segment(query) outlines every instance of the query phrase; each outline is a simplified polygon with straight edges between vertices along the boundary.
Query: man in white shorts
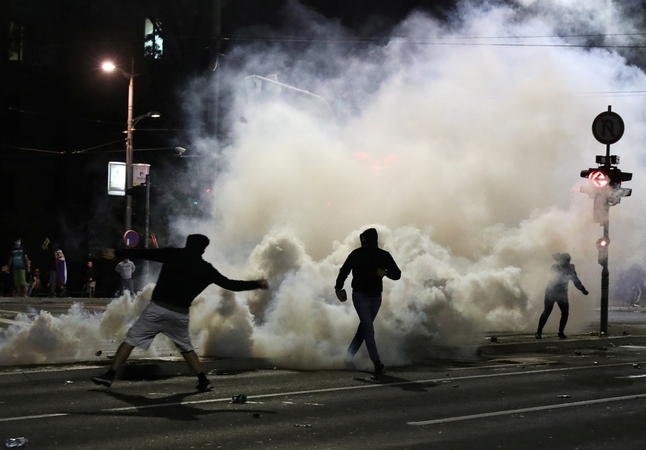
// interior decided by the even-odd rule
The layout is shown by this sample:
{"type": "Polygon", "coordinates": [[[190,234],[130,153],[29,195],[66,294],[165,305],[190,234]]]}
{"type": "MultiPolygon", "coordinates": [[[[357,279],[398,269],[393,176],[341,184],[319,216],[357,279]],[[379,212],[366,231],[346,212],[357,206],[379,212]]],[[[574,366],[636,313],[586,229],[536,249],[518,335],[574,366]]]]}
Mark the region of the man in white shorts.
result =
{"type": "Polygon", "coordinates": [[[151,301],[128,332],[125,339],[120,345],[113,359],[109,370],[104,374],[91,378],[96,384],[111,387],[117,370],[126,362],[135,346],[147,350],[157,334],[162,333],[172,340],[191,369],[197,374],[198,379],[197,390],[208,391],[213,389],[192,346],[189,334],[189,309],[192,302],[207,286],[214,283],[225,289],[233,291],[241,291],[257,289],[267,289],[268,285],[265,279],[246,281],[228,279],[202,258],[205,249],[209,244],[209,240],[206,236],[195,234],[188,236],[185,248],[106,250],[104,257],[111,260],[116,256],[120,257],[137,258],[159,262],[163,264],[157,283],[153,291],[151,301]]]}

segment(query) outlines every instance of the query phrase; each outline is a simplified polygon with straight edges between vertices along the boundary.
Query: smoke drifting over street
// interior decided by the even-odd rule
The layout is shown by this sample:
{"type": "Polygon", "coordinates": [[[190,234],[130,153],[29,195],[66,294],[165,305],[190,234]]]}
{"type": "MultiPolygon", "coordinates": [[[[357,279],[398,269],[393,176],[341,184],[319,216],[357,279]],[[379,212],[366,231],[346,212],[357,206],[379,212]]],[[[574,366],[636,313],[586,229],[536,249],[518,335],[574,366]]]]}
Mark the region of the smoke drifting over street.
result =
{"type": "MultiPolygon", "coordinates": [[[[641,45],[643,24],[630,21],[636,11],[609,1],[524,1],[513,7],[464,2],[450,20],[442,23],[420,12],[413,13],[384,41],[361,42],[348,30],[294,3],[285,12],[285,30],[254,31],[259,35],[309,36],[311,40],[240,41],[223,58],[219,89],[186,93],[186,110],[198,117],[218,90],[232,97],[230,115],[221,119],[232,128],[226,145],[212,136],[196,133],[191,148],[219,159],[220,173],[200,173],[196,164],[194,176],[214,183],[217,192],[210,220],[197,222],[176,217],[177,235],[202,232],[212,239],[204,257],[230,279],[269,278],[270,290],[235,294],[210,286],[193,305],[190,319],[198,351],[205,355],[265,357],[295,368],[339,367],[358,322],[350,302],[338,303],[332,286],[347,254],[359,245],[359,233],[370,226],[378,229],[380,245],[391,253],[402,270],[402,280],[384,282],[384,303],[375,323],[377,343],[387,366],[433,355],[433,345],[465,345],[485,331],[534,331],[542,308],[553,252],[569,252],[589,297],[570,287],[570,333],[584,330],[599,299],[600,273],[595,245],[603,229],[592,221],[592,200],[579,190],[587,183],[578,172],[594,166],[594,157],[606,150],[591,134],[592,120],[610,105],[625,121],[626,133],[610,152],[621,156],[621,170],[636,173],[629,185],[635,193],[611,209],[611,284],[618,268],[644,262],[646,177],[642,177],[646,78],[627,46],[641,45]],[[308,94],[257,78],[250,75],[278,81],[308,94]]],[[[78,312],[54,319],[44,313],[28,325],[9,328],[0,344],[0,363],[56,361],[57,351],[39,351],[38,337],[46,327],[50,342],[68,346],[75,335],[88,340],[122,339],[129,324],[151,295],[148,289],[133,302],[118,298],[103,315],[86,316],[78,312]]],[[[544,332],[555,332],[559,312],[555,310],[544,332]]],[[[153,356],[166,342],[159,337],[150,351],[153,356]]],[[[357,355],[370,365],[364,349],[357,355]]],[[[195,130],[209,129],[196,122],[195,130]]]]}

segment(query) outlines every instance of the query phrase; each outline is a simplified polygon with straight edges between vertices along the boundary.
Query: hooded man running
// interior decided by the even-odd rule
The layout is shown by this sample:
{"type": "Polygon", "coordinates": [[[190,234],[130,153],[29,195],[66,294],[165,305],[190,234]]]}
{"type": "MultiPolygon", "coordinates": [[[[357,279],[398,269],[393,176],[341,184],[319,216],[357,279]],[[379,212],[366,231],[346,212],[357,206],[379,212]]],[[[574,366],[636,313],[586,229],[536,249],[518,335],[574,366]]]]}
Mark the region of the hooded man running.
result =
{"type": "Polygon", "coordinates": [[[382,280],[384,276],[396,281],[401,278],[401,272],[390,253],[378,247],[378,234],[376,229],[370,228],[360,234],[361,247],[352,251],[340,269],[335,286],[336,296],[342,302],[347,301],[347,295],[343,287],[347,277],[352,271],[352,301],[360,321],[357,331],[348,349],[345,361],[346,365],[350,365],[355,355],[365,340],[366,345],[370,358],[374,365],[376,374],[381,373],[385,367],[380,359],[374,336],[374,321],[381,306],[383,286],[382,280]]]}
{"type": "Polygon", "coordinates": [[[201,257],[210,240],[204,235],[194,234],[188,236],[185,248],[106,250],[104,257],[111,260],[116,256],[124,258],[138,258],[163,263],[151,300],[138,319],[129,330],[125,339],[119,346],[109,369],[105,374],[91,378],[96,384],[111,387],[116,371],[125,363],[135,346],[147,350],[158,333],[162,333],[171,339],[191,369],[197,374],[198,382],[196,389],[206,391],[213,389],[192,346],[189,334],[189,309],[194,299],[211,283],[232,291],[241,291],[259,289],[267,289],[268,285],[265,279],[250,281],[231,280],[222,275],[209,263],[201,257]]]}

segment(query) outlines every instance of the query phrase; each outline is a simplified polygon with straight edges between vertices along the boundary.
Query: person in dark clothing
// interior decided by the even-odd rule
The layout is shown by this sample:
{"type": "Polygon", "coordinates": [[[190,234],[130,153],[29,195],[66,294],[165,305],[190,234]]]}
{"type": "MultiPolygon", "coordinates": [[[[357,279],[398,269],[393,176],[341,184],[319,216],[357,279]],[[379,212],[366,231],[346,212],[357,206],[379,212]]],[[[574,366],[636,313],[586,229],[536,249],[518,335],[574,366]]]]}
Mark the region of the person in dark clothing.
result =
{"type": "Polygon", "coordinates": [[[347,295],[343,286],[348,275],[352,272],[352,301],[360,321],[357,331],[348,349],[345,360],[346,366],[350,366],[355,355],[364,341],[376,373],[381,373],[385,367],[380,359],[374,336],[374,321],[382,303],[383,279],[384,275],[393,280],[401,279],[401,272],[390,253],[378,247],[378,234],[376,229],[370,228],[360,234],[361,247],[352,251],[340,269],[335,285],[336,296],[342,302],[347,301],[347,295]]]}
{"type": "Polygon", "coordinates": [[[545,292],[544,303],[544,311],[540,317],[537,332],[534,334],[536,339],[542,339],[542,331],[552,311],[555,301],[561,310],[561,316],[558,334],[559,338],[564,339],[567,337],[564,333],[569,314],[568,289],[569,285],[569,281],[572,281],[576,288],[580,290],[585,296],[589,294],[579,279],[575,270],[575,266],[570,264],[571,256],[567,253],[557,253],[552,256],[558,262],[552,265],[551,270],[553,274],[549,282],[545,292]]]}
{"type": "Polygon", "coordinates": [[[89,298],[93,298],[95,293],[96,288],[97,272],[93,265],[93,261],[87,261],[87,268],[85,274],[85,292],[89,298]]]}
{"type": "Polygon", "coordinates": [[[191,344],[189,333],[189,309],[194,299],[211,283],[232,291],[240,291],[269,288],[266,279],[250,281],[231,280],[222,275],[209,263],[201,257],[210,240],[204,235],[194,234],[188,236],[185,248],[107,250],[103,256],[111,260],[116,256],[121,257],[136,258],[159,262],[163,264],[155,287],[152,294],[151,303],[147,305],[139,318],[129,330],[125,339],[119,346],[109,369],[105,374],[90,378],[97,384],[110,387],[117,371],[130,355],[135,346],[147,350],[157,333],[162,333],[172,340],[191,369],[197,374],[198,380],[197,389],[201,391],[210,391],[213,387],[203,371],[200,361],[191,344]]]}

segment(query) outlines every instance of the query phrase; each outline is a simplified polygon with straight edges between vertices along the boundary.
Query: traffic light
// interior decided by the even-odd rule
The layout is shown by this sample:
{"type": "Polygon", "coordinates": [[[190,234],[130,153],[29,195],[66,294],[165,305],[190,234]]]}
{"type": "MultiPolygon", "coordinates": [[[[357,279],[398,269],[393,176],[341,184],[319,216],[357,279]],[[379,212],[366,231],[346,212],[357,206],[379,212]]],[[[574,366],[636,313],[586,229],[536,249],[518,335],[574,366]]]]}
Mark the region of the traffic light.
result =
{"type": "Polygon", "coordinates": [[[608,254],[609,238],[601,238],[597,240],[596,245],[598,249],[598,261],[601,266],[607,264],[608,254]]]}
{"type": "MultiPolygon", "coordinates": [[[[581,171],[581,177],[587,178],[595,189],[595,198],[601,195],[605,195],[608,206],[613,206],[619,204],[622,197],[626,197],[631,195],[632,189],[621,187],[622,182],[632,180],[632,173],[622,172],[619,168],[612,166],[608,167],[604,167],[592,168],[581,171]]],[[[588,194],[594,194],[590,192],[588,194]]]]}
{"type": "Polygon", "coordinates": [[[610,184],[610,177],[607,169],[602,167],[600,168],[592,168],[585,170],[581,171],[581,177],[586,178],[590,181],[593,186],[600,189],[605,187],[610,184]]]}

